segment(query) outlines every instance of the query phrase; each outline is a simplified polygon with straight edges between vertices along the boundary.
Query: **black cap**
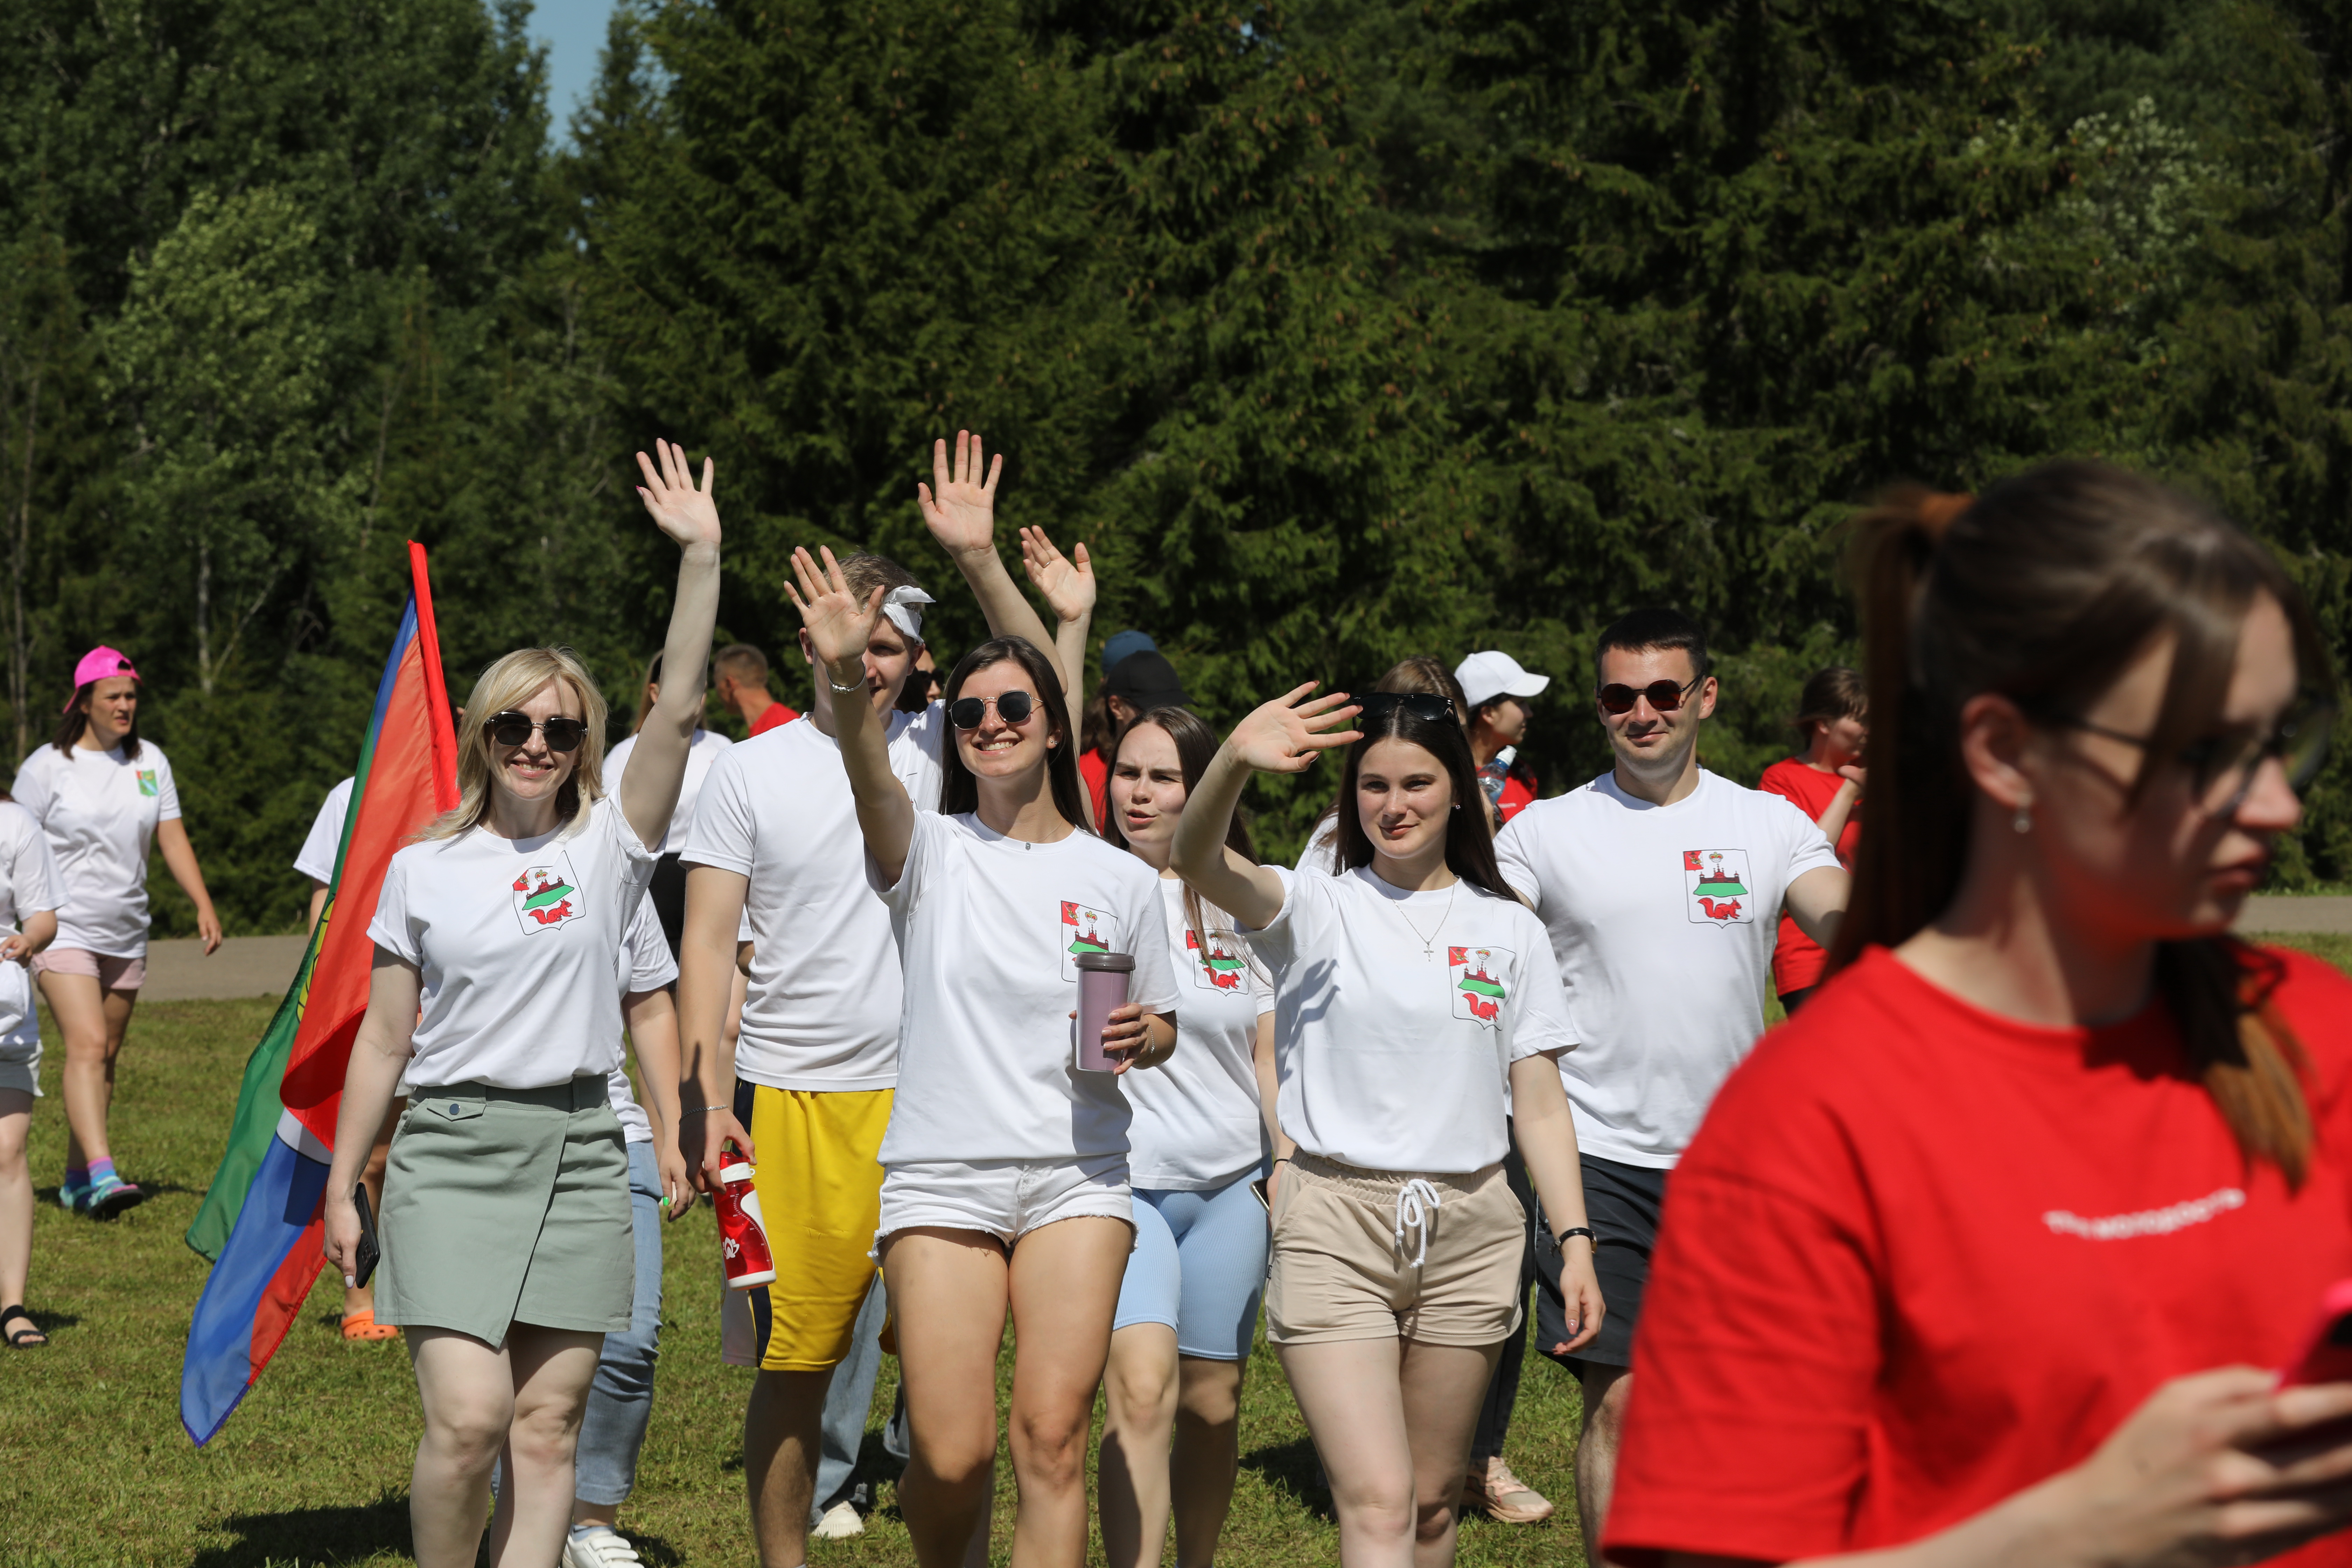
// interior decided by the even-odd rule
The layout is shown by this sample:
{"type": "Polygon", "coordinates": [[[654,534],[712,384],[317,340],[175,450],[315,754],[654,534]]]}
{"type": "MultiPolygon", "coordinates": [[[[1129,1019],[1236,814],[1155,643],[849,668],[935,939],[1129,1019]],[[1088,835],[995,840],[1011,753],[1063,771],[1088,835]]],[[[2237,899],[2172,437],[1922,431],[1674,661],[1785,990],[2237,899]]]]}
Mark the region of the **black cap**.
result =
{"type": "Polygon", "coordinates": [[[1104,681],[1106,694],[1120,699],[1140,712],[1161,707],[1186,705],[1188,700],[1177,673],[1167,658],[1157,651],[1147,650],[1131,653],[1118,662],[1104,681]]]}

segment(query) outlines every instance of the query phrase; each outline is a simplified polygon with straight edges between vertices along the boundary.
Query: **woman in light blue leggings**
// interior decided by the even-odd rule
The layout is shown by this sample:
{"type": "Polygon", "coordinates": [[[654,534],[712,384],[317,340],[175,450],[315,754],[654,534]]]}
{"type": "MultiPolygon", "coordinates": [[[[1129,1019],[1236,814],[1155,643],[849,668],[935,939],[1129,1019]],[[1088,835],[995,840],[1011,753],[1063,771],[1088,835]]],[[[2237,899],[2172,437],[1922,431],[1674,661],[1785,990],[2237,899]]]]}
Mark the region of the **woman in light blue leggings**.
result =
{"type": "MultiPolygon", "coordinates": [[[[1238,1400],[1243,1371],[1254,1337],[1268,1248],[1267,1213],[1252,1187],[1267,1152],[1259,1069],[1271,1076],[1273,991],[1221,912],[1187,893],[1167,865],[1185,795],[1213,757],[1219,740],[1201,719],[1182,708],[1159,708],[1132,720],[1110,748],[1107,837],[1160,869],[1180,994],[1178,1050],[1162,1067],[1128,1073],[1121,1081],[1132,1109],[1130,1171],[1137,1236],[1118,1299],[1105,1382],[1108,1407],[1097,1476],[1101,1531],[1110,1568],[1149,1568],[1159,1563],[1172,1516],[1180,1568],[1209,1565],[1229,1507],[1237,1465],[1238,1400]]],[[[1238,817],[1228,843],[1233,852],[1255,859],[1238,817]]]]}

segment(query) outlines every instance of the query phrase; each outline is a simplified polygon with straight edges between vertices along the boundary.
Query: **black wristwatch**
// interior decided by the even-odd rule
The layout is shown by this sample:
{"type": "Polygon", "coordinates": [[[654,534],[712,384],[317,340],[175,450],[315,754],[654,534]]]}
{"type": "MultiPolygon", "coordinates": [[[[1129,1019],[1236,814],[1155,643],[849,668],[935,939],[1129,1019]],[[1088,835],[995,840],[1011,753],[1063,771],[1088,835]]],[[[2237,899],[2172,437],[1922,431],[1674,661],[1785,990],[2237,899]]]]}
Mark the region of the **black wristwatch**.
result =
{"type": "Polygon", "coordinates": [[[1597,1237],[1593,1230],[1586,1226],[1569,1227],[1558,1233],[1555,1238],[1556,1246],[1564,1253],[1566,1241],[1571,1237],[1580,1236],[1585,1237],[1597,1247],[1597,1237]]]}

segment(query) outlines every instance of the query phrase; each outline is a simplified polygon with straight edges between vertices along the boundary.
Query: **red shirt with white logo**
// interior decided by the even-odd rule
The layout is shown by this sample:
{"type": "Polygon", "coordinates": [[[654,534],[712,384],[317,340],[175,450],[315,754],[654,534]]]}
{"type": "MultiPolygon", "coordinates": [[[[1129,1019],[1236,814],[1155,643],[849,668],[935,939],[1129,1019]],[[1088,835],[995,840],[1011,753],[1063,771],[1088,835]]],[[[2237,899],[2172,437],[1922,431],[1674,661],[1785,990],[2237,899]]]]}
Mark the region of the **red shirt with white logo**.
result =
{"type": "MultiPolygon", "coordinates": [[[[1818,822],[1845,782],[1841,774],[1821,772],[1799,757],[1790,757],[1767,767],[1759,780],[1759,790],[1788,798],[1811,820],[1818,822]]],[[[1772,963],[1776,994],[1783,995],[1818,984],[1827,968],[1827,952],[1804,934],[1791,918],[1781,913],[1772,963]]],[[[1851,870],[1860,833],[1860,808],[1857,803],[1834,847],[1841,864],[1851,870]]]]}
{"type": "MultiPolygon", "coordinates": [[[[1775,1562],[1907,1543],[1975,1515],[2085,1458],[2164,1381],[2222,1365],[2282,1366],[2293,1354],[2327,1285],[2352,1275],[2352,982],[2315,958],[2284,951],[2274,1002],[2310,1057],[2306,1086],[2319,1142],[2307,1181],[2293,1194],[2273,1165],[2249,1166],[2208,1093],[2188,1070],[2169,1013],[2159,1002],[2126,1023],[2095,1029],[2035,1027],[1984,1013],[1923,980],[1885,950],[1872,950],[1764,1041],[1726,1083],[1672,1180],[1635,1345],[1633,1391],[1605,1541],[1612,1561],[1650,1564],[1669,1550],[1775,1562]]],[[[2352,1536],[2336,1536],[2276,1562],[2352,1563],[2352,1536]]]]}

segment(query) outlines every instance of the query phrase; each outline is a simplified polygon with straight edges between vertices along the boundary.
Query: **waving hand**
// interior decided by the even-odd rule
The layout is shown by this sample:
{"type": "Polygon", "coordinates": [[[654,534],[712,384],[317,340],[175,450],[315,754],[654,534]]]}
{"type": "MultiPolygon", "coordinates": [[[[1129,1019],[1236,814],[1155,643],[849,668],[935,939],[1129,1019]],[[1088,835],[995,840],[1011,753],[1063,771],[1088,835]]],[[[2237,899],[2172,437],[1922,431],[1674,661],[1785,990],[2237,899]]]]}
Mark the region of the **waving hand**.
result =
{"type": "Polygon", "coordinates": [[[951,468],[945,438],[935,441],[933,484],[927,486],[919,482],[919,500],[926,524],[938,542],[954,555],[993,549],[994,499],[1003,463],[1002,454],[985,464],[982,437],[965,431],[958,431],[951,468]]]}
{"type": "Polygon", "coordinates": [[[691,466],[682,447],[657,438],[656,446],[659,467],[642,451],[636,454],[644,481],[638,488],[639,496],[662,531],[683,548],[699,543],[715,546],[720,542],[720,524],[713,496],[715,464],[706,456],[699,489],[694,483],[691,466]]]}
{"type": "Polygon", "coordinates": [[[786,584],[787,592],[803,616],[818,657],[829,671],[861,664],[886,591],[877,585],[863,604],[850,589],[831,550],[824,547],[822,571],[803,547],[796,547],[792,559],[796,584],[786,584]]]}
{"type": "Polygon", "coordinates": [[[1073,556],[1066,558],[1051,541],[1042,527],[1025,526],[1019,531],[1025,574],[1061,622],[1067,623],[1089,616],[1096,605],[1097,587],[1087,546],[1082,542],[1074,546],[1073,556]]]}
{"type": "Polygon", "coordinates": [[[1245,717],[1228,738],[1224,747],[1248,766],[1258,771],[1296,773],[1310,768],[1321,752],[1350,744],[1362,737],[1356,730],[1333,731],[1360,711],[1343,691],[1304,701],[1317,683],[1300,685],[1282,698],[1265,703],[1245,717]]]}

